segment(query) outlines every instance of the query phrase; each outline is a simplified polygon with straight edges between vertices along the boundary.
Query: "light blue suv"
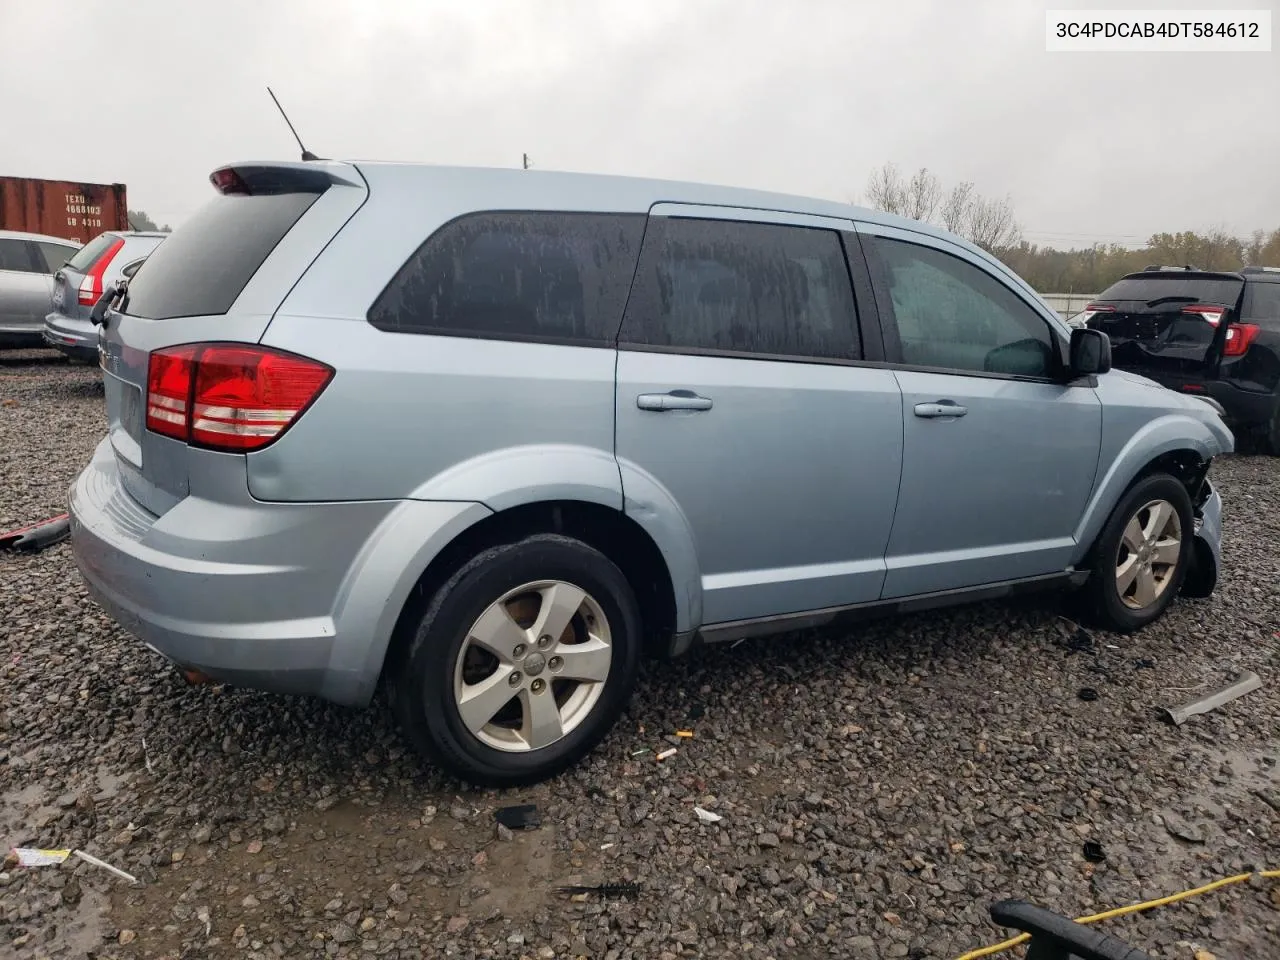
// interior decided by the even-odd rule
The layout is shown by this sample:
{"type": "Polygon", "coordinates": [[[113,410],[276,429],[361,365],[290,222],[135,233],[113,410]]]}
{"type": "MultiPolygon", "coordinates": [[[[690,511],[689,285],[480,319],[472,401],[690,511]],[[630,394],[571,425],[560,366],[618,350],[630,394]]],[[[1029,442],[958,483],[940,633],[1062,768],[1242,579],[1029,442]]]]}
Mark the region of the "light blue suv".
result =
{"type": "Polygon", "coordinates": [[[70,492],[75,556],[95,596],[124,626],[193,676],[365,705],[383,682],[406,734],[426,756],[469,782],[500,785],[534,782],[571,765],[603,737],[626,705],[642,654],[679,654],[691,645],[1054,587],[1079,588],[1083,605],[1107,628],[1133,631],[1161,615],[1180,593],[1205,597],[1217,580],[1221,502],[1207,478],[1212,458],[1232,449],[1232,438],[1213,407],[1111,367],[1106,335],[1068,328],[1017,276],[969,243],[911,221],[833,203],[708,186],[587,175],[327,162],[235,164],[211,175],[218,196],[160,246],[106,312],[99,339],[110,430],[70,492]]]}

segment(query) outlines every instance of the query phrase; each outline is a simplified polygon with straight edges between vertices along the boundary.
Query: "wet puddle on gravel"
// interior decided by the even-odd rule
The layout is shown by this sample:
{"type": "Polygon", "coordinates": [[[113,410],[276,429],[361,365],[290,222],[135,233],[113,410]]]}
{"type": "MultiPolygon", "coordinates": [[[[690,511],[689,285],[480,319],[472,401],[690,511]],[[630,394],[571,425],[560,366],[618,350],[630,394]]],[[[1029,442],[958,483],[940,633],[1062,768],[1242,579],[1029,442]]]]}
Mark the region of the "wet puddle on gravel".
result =
{"type": "Polygon", "coordinates": [[[445,929],[452,918],[467,917],[467,926],[502,919],[518,922],[529,918],[548,904],[554,886],[582,876],[577,862],[556,850],[556,831],[549,822],[534,830],[516,832],[510,841],[497,840],[492,809],[445,803],[428,823],[416,818],[421,811],[388,801],[372,808],[344,802],[325,812],[311,811],[291,822],[283,833],[273,836],[231,829],[224,842],[173,847],[181,858],[159,867],[160,880],[141,888],[116,892],[112,914],[115,928],[131,931],[132,956],[169,957],[191,948],[221,954],[293,937],[297,951],[328,941],[353,944],[364,936],[397,940],[407,928],[445,929]],[[450,807],[465,807],[463,819],[453,817],[450,807]]]}

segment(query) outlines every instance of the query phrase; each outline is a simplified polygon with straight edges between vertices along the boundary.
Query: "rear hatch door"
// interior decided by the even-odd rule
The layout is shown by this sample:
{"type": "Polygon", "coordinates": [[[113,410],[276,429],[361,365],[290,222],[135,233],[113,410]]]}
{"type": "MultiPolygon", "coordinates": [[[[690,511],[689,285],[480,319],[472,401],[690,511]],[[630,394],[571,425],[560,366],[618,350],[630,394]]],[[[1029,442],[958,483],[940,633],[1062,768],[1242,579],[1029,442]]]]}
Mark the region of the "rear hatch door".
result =
{"type": "Polygon", "coordinates": [[[1229,324],[1236,319],[1244,282],[1238,275],[1171,270],[1152,271],[1123,278],[1106,290],[1087,309],[1087,326],[1107,333],[1112,342],[1113,366],[1141,374],[1176,389],[1216,378],[1229,324]]]}
{"type": "Polygon", "coordinates": [[[219,193],[154,249],[108,315],[99,338],[110,438],[126,491],[151,512],[160,515],[189,494],[192,473],[215,465],[210,458],[244,459],[243,454],[205,452],[145,429],[148,364],[153,351],[182,344],[217,342],[258,343],[284,297],[325,246],[362,204],[368,189],[354,166],[326,162],[301,164],[240,164],[217,171],[211,177],[219,193]]]}
{"type": "Polygon", "coordinates": [[[55,312],[74,319],[88,319],[93,304],[103,291],[102,278],[110,262],[124,245],[123,239],[113,233],[103,233],[84,245],[61,267],[55,271],[52,301],[55,312]]]}

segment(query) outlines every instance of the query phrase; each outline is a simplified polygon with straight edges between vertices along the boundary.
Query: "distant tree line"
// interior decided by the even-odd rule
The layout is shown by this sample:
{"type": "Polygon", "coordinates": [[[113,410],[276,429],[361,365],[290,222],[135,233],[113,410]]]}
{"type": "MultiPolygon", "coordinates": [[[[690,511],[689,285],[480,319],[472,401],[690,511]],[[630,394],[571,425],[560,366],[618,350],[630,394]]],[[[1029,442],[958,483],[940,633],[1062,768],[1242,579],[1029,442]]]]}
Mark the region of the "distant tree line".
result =
{"type": "Polygon", "coordinates": [[[924,167],[908,176],[888,162],[869,176],[865,202],[873,208],[940,226],[963,237],[996,256],[1042,293],[1098,293],[1126,274],[1153,264],[1189,265],[1206,270],[1233,270],[1245,265],[1280,266],[1280,227],[1269,232],[1257,229],[1247,241],[1221,230],[1153,234],[1143,248],[1133,249],[1117,244],[1097,244],[1081,249],[1060,250],[1024,240],[1011,199],[984,197],[967,181],[945,190],[936,176],[924,167]]]}
{"type": "Polygon", "coordinates": [[[127,210],[128,219],[132,229],[139,231],[156,231],[171,232],[171,227],[167,224],[162,227],[158,226],[144,211],[138,210],[127,210]]]}

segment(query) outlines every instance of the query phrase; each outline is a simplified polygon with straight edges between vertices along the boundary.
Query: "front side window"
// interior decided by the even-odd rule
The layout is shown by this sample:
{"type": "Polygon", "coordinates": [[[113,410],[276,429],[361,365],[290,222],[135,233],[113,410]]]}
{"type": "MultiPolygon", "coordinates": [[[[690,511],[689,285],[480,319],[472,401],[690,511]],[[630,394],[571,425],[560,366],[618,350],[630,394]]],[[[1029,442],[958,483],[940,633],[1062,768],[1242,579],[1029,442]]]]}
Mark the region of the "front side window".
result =
{"type": "Polygon", "coordinates": [[[785,358],[858,360],[857,319],[850,279],[839,234],[829,230],[721,220],[658,218],[651,223],[621,339],[626,344],[785,358]]]}
{"type": "Polygon", "coordinates": [[[639,214],[521,212],[473,214],[453,221],[434,233],[404,264],[370,309],[369,320],[378,329],[394,332],[532,340],[549,339],[591,345],[611,345],[616,337],[643,236],[645,217],[639,214]]]}
{"type": "Polygon", "coordinates": [[[960,258],[923,245],[877,237],[871,245],[882,267],[881,282],[889,288],[878,292],[890,302],[901,345],[902,361],[905,365],[980,373],[1047,378],[1057,373],[1060,362],[1056,341],[1046,321],[1008,288],[985,271],[960,258]]]}

